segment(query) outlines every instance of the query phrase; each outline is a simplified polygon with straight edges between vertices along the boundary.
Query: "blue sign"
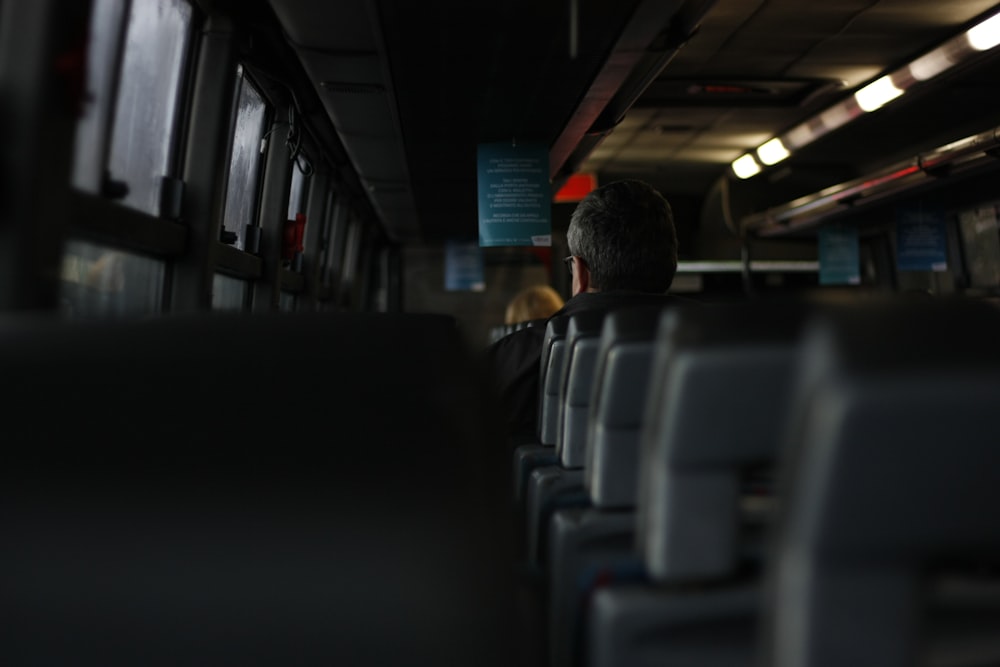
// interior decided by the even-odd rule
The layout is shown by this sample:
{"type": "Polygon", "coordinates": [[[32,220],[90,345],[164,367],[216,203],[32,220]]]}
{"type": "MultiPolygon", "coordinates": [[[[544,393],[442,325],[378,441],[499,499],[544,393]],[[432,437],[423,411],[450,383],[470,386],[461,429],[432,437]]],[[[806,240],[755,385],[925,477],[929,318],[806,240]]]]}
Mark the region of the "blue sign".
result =
{"type": "Polygon", "coordinates": [[[897,209],[897,253],[896,262],[898,271],[932,271],[939,272],[947,270],[946,218],[942,211],[934,208],[915,207],[897,209]]]}
{"type": "Polygon", "coordinates": [[[860,261],[858,233],[856,228],[843,226],[829,226],[820,229],[818,235],[819,265],[819,281],[821,285],[849,284],[854,285],[860,284],[860,261]]]}
{"type": "Polygon", "coordinates": [[[504,246],[551,246],[551,210],[552,194],[549,179],[548,148],[541,144],[492,143],[479,145],[477,153],[478,189],[479,245],[483,247],[504,246]]]}
{"type": "Polygon", "coordinates": [[[480,246],[474,242],[463,243],[452,241],[448,241],[445,247],[445,291],[474,291],[479,292],[485,290],[484,266],[484,259],[480,246]]]}

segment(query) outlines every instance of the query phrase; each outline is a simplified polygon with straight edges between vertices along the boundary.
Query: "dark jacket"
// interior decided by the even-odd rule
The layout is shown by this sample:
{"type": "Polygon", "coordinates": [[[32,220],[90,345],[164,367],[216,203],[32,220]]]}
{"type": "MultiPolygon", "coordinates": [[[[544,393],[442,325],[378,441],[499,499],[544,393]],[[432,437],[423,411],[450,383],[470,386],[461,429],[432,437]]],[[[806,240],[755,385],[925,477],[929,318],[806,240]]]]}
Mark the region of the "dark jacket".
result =
{"type": "MultiPolygon", "coordinates": [[[[541,349],[545,333],[545,320],[536,325],[513,332],[491,344],[486,351],[486,365],[493,378],[508,426],[508,438],[521,442],[536,441],[537,435],[539,377],[541,361],[541,349]]],[[[671,295],[621,291],[582,293],[570,299],[552,317],[594,310],[608,312],[617,308],[633,306],[648,306],[692,303],[688,299],[671,295]]]]}

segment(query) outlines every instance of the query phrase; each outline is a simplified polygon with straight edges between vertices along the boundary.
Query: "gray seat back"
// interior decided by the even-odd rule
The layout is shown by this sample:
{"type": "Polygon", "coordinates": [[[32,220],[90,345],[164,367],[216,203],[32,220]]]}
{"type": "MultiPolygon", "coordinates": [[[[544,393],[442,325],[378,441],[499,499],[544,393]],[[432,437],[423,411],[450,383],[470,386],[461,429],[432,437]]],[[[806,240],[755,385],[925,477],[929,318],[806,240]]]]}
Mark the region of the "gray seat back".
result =
{"type": "Polygon", "coordinates": [[[796,385],[797,406],[786,436],[779,491],[783,499],[776,522],[766,629],[768,664],[784,667],[848,665],[890,667],[919,664],[995,664],[1000,657],[996,628],[998,601],[995,591],[1000,550],[1000,528],[992,510],[1000,506],[1000,346],[1000,310],[988,303],[947,299],[864,304],[827,313],[807,330],[796,385]],[[951,627],[961,636],[955,655],[933,642],[951,627]],[[965,584],[932,596],[947,574],[965,584]]]}
{"type": "Polygon", "coordinates": [[[589,418],[584,484],[596,509],[609,509],[635,507],[638,483],[638,452],[640,428],[650,376],[654,343],[663,307],[638,307],[611,312],[605,317],[600,336],[589,418]]]}
{"type": "Polygon", "coordinates": [[[603,311],[586,311],[570,315],[566,336],[565,360],[562,371],[561,386],[561,416],[557,435],[556,448],[562,467],[570,469],[579,469],[584,467],[590,404],[602,323],[605,315],[603,311]]]}
{"type": "Polygon", "coordinates": [[[562,371],[565,359],[565,339],[569,320],[569,316],[559,315],[548,319],[542,346],[539,385],[538,435],[541,444],[555,446],[557,439],[559,426],[562,383],[562,371]]]}
{"type": "Polygon", "coordinates": [[[751,302],[707,305],[698,309],[678,309],[664,312],[652,370],[655,380],[650,386],[641,436],[637,544],[650,576],[657,581],[679,581],[720,577],[733,572],[737,562],[742,477],[747,468],[774,463],[787,409],[797,341],[807,310],[804,304],[751,302]]]}

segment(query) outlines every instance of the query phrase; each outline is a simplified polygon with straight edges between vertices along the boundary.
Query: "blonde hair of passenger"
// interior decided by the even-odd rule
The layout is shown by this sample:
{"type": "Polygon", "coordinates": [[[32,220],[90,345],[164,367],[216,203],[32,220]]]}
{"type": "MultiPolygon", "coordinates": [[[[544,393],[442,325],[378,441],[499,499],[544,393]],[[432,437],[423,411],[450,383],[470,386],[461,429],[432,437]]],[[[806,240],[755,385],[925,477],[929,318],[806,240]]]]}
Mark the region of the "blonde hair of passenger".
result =
{"type": "Polygon", "coordinates": [[[547,318],[564,306],[564,301],[557,291],[548,285],[537,285],[523,289],[509,301],[505,314],[505,324],[513,324],[538,319],[547,318]]]}

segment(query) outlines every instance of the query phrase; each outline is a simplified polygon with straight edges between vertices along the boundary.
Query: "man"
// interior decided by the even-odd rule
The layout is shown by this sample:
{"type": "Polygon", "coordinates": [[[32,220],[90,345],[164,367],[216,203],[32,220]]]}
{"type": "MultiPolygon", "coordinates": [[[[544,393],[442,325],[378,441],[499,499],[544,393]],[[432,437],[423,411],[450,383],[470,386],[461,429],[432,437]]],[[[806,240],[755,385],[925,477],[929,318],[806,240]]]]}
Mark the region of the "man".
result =
{"type": "MultiPolygon", "coordinates": [[[[668,304],[677,299],[667,294],[677,268],[677,240],[672,211],[666,199],[647,183],[636,180],[624,180],[610,183],[594,190],[581,201],[573,212],[567,234],[567,244],[571,255],[565,260],[572,274],[572,297],[552,317],[589,310],[609,311],[619,307],[668,304]]],[[[541,347],[545,331],[544,325],[516,331],[490,345],[486,352],[488,368],[492,369],[508,426],[508,436],[516,442],[532,441],[536,435],[541,347]]]]}

